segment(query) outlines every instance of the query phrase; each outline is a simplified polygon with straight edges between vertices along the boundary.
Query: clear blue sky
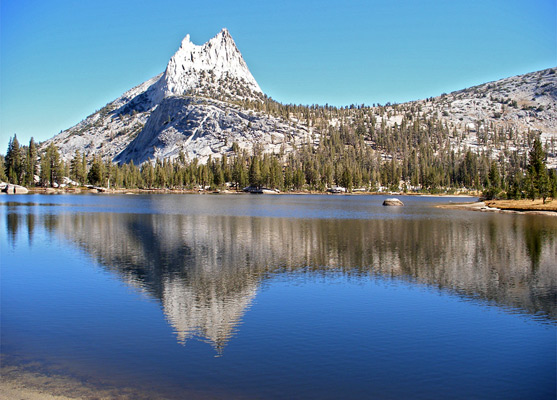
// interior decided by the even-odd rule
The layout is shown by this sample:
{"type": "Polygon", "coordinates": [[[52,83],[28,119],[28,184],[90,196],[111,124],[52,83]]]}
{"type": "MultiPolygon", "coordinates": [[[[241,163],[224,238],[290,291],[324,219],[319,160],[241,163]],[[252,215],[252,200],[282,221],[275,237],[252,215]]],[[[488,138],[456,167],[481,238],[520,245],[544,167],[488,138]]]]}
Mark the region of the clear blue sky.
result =
{"type": "Polygon", "coordinates": [[[556,66],[557,62],[557,13],[555,0],[477,0],[289,1],[145,1],[0,0],[0,153],[5,154],[9,137],[16,133],[20,142],[27,144],[31,136],[40,142],[73,125],[136,85],[163,71],[185,35],[189,33],[194,43],[201,45],[226,26],[234,38],[252,73],[265,93],[282,103],[349,105],[409,101],[437,95],[494,80],[556,66]]]}

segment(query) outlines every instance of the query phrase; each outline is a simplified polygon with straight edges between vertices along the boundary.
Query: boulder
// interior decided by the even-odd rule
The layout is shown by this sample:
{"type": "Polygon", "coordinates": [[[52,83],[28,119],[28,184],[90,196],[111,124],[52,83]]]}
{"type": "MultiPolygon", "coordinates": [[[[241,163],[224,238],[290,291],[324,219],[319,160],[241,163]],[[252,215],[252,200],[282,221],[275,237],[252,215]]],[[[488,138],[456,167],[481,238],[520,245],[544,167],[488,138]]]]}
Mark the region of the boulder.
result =
{"type": "Polygon", "coordinates": [[[389,199],[385,199],[383,203],[383,206],[404,206],[403,202],[400,200],[396,198],[387,198],[389,199]]]}
{"type": "Polygon", "coordinates": [[[2,190],[4,193],[11,194],[26,194],[28,193],[28,189],[22,186],[8,183],[2,190]]]}

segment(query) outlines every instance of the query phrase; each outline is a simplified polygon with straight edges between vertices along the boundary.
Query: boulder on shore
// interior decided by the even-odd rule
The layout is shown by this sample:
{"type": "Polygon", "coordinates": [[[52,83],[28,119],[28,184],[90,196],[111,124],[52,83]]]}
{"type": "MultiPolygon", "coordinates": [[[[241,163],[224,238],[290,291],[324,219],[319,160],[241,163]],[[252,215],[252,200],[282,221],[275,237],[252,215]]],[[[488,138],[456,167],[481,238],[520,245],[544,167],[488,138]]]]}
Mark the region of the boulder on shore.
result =
{"type": "Polygon", "coordinates": [[[404,206],[403,202],[400,200],[396,198],[387,198],[389,199],[385,199],[383,203],[383,206],[404,206]]]}
{"type": "Polygon", "coordinates": [[[28,189],[22,186],[8,183],[3,187],[1,189],[2,192],[9,194],[26,194],[28,193],[28,189]]]}

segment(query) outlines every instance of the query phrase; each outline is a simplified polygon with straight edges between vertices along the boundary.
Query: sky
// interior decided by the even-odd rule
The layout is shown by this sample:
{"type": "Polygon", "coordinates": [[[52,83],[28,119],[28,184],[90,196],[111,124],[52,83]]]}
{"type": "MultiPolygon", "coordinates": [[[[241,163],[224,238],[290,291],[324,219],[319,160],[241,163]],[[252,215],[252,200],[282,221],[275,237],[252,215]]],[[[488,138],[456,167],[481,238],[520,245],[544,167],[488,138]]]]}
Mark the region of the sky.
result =
{"type": "Polygon", "coordinates": [[[457,0],[279,1],[97,0],[93,1],[65,0],[0,0],[0,154],[5,154],[10,137],[16,134],[20,143],[27,144],[32,136],[37,141],[43,141],[74,125],[133,87],[164,71],[171,56],[177,51],[184,36],[189,33],[194,44],[201,45],[214,36],[224,27],[228,28],[253,75],[265,93],[280,103],[334,105],[399,103],[438,95],[495,80],[557,66],[557,5],[555,0],[457,0]]]}

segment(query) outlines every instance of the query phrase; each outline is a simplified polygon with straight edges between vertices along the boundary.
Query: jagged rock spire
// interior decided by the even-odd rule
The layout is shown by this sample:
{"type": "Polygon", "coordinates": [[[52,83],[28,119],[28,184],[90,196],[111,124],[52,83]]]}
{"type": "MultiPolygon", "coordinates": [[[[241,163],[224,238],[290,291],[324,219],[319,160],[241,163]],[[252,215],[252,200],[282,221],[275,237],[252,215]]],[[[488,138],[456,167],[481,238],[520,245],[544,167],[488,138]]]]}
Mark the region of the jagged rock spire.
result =
{"type": "Polygon", "coordinates": [[[255,92],[261,93],[261,89],[250,72],[242,56],[228,30],[224,28],[214,37],[204,44],[199,46],[192,43],[189,34],[184,38],[178,51],[171,57],[161,81],[163,96],[182,95],[191,90],[204,86],[221,86],[227,81],[237,80],[241,84],[255,92]]]}

